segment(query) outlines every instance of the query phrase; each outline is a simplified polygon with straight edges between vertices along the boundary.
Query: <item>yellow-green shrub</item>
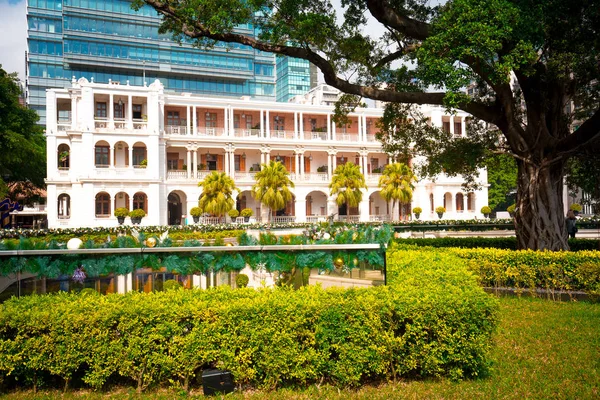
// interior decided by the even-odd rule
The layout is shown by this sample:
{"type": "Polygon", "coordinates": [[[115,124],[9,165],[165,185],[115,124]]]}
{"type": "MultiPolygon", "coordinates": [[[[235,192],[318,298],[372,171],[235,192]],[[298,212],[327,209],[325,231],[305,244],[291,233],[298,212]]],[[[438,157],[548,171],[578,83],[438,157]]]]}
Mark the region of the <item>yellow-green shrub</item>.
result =
{"type": "Polygon", "coordinates": [[[463,269],[448,271],[438,269],[426,278],[410,279],[413,273],[422,273],[422,268],[407,266],[399,273],[400,279],[389,286],[366,289],[338,289],[324,290],[319,287],[306,287],[296,291],[288,289],[230,289],[226,288],[99,296],[80,296],[69,294],[24,297],[7,301],[0,310],[0,373],[6,378],[22,379],[33,374],[50,374],[67,382],[77,377],[93,388],[101,388],[113,375],[132,379],[140,391],[149,385],[178,380],[186,387],[202,368],[214,366],[232,371],[237,383],[271,388],[284,384],[308,384],[325,380],[340,386],[354,386],[366,381],[405,375],[467,377],[480,375],[486,371],[491,332],[495,325],[495,300],[484,294],[471,274],[463,269]]]}

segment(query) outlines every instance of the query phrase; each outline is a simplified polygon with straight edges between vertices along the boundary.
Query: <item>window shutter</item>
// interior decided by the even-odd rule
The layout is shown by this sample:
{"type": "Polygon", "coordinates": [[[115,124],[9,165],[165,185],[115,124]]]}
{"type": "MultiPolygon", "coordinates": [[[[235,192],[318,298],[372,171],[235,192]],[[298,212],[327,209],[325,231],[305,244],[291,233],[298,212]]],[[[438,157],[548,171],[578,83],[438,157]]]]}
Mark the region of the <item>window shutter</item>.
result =
{"type": "Polygon", "coordinates": [[[306,173],[310,173],[310,159],[308,157],[304,157],[304,172],[306,173]]]}
{"type": "Polygon", "coordinates": [[[223,172],[224,170],[223,164],[224,160],[224,159],[223,155],[217,155],[217,170],[223,172]]]}

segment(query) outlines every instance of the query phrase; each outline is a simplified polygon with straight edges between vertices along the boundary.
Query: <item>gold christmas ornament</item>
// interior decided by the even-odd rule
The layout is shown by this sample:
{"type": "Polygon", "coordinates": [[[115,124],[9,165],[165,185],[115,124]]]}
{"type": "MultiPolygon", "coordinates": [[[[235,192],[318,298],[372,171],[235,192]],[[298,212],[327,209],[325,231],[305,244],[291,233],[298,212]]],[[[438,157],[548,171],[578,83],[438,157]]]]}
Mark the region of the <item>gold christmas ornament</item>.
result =
{"type": "Polygon", "coordinates": [[[229,242],[224,245],[230,247],[234,246],[233,243],[229,242]]]}
{"type": "Polygon", "coordinates": [[[357,266],[359,262],[357,258],[354,258],[353,261],[354,266],[357,266]]]}
{"type": "Polygon", "coordinates": [[[344,264],[343,259],[341,258],[337,258],[336,260],[335,258],[334,264],[338,267],[342,267],[344,264]]]}
{"type": "Polygon", "coordinates": [[[151,237],[146,240],[146,246],[151,248],[156,246],[157,242],[157,240],[155,238],[151,237]]]}

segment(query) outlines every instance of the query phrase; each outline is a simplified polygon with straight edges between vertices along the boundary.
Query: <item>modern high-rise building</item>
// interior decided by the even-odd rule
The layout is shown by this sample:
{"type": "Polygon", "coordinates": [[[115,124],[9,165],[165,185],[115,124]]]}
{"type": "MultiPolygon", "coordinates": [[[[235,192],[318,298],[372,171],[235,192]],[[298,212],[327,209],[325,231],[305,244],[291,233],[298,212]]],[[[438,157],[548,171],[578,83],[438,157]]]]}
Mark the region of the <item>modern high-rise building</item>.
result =
{"type": "MultiPolygon", "coordinates": [[[[211,49],[203,49],[195,47],[185,40],[180,44],[169,36],[157,33],[161,18],[153,8],[145,6],[138,11],[133,11],[130,0],[28,0],[27,9],[28,31],[27,78],[27,99],[29,106],[37,111],[41,118],[40,123],[44,125],[46,114],[46,88],[69,88],[72,78],[84,78],[98,83],[129,84],[139,86],[159,78],[164,84],[166,92],[186,92],[219,96],[238,97],[246,96],[260,100],[275,100],[275,56],[236,44],[227,45],[218,43],[211,49]]],[[[237,26],[238,32],[248,35],[254,35],[253,25],[237,26]]]]}
{"type": "Polygon", "coordinates": [[[292,98],[298,95],[303,95],[316,86],[317,73],[316,68],[306,60],[281,56],[277,56],[276,69],[277,82],[276,89],[276,100],[279,102],[287,102],[292,98]]]}

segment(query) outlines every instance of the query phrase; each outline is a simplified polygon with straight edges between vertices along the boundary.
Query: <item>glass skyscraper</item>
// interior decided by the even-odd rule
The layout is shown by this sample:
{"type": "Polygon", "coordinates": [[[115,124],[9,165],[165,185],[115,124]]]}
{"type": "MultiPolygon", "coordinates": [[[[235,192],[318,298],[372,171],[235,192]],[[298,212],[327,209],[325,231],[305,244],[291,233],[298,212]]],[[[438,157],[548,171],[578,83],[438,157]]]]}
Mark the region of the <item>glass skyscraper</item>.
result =
{"type": "MultiPolygon", "coordinates": [[[[84,77],[99,83],[117,82],[121,84],[143,85],[144,80],[149,83],[159,78],[167,91],[199,93],[208,95],[237,97],[246,96],[263,100],[275,100],[275,56],[236,44],[218,44],[210,49],[197,48],[185,41],[180,44],[172,40],[170,36],[157,33],[161,18],[152,7],[144,6],[138,11],[131,10],[131,2],[127,0],[28,0],[27,9],[28,31],[27,79],[27,93],[29,106],[37,111],[41,118],[40,123],[45,123],[45,88],[63,88],[69,86],[72,78],[84,77]]],[[[254,28],[250,25],[237,27],[237,32],[254,35],[254,28]]]]}
{"type": "Polygon", "coordinates": [[[303,95],[309,91],[312,87],[316,86],[316,67],[312,66],[307,60],[282,56],[277,56],[276,68],[277,74],[277,81],[276,98],[278,102],[287,102],[293,97],[297,95],[303,95]],[[315,71],[311,74],[314,69],[315,71]]]}

